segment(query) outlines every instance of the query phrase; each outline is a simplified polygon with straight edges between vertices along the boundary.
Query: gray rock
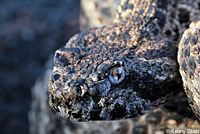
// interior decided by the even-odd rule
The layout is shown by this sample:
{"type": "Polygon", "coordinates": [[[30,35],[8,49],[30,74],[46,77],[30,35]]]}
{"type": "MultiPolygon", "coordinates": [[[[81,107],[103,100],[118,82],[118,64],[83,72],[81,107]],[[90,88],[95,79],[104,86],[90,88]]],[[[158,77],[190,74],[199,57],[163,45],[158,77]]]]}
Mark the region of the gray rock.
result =
{"type": "Polygon", "coordinates": [[[1,0],[0,3],[0,69],[0,116],[0,134],[12,134],[14,133],[27,134],[29,129],[28,116],[28,112],[30,108],[31,96],[30,90],[36,79],[43,71],[45,63],[49,56],[51,54],[62,45],[65,43],[70,36],[79,31],[79,23],[78,19],[79,15],[79,0],[61,0],[57,1],[51,0],[22,0],[18,1],[14,0],[1,0]]]}

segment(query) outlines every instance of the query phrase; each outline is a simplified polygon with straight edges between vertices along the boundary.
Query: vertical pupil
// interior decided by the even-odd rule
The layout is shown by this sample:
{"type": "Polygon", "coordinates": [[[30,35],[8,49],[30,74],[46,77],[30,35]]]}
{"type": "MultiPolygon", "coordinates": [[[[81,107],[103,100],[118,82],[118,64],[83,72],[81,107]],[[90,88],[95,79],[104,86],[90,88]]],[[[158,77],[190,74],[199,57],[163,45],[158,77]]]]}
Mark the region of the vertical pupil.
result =
{"type": "Polygon", "coordinates": [[[117,74],[118,78],[118,81],[121,77],[121,74],[117,74]]]}
{"type": "Polygon", "coordinates": [[[113,74],[113,76],[117,76],[118,81],[119,80],[121,76],[121,71],[118,67],[117,69],[114,69],[113,74]]]}
{"type": "Polygon", "coordinates": [[[80,96],[82,93],[82,91],[80,86],[77,86],[76,89],[77,92],[80,96]]]}

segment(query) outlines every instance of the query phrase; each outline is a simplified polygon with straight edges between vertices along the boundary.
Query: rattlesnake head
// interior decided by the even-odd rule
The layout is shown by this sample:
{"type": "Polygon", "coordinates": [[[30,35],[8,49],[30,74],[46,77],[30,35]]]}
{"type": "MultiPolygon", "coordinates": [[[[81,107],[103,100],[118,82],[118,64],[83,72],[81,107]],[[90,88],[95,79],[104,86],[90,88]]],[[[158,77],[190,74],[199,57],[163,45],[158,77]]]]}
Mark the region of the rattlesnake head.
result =
{"type": "Polygon", "coordinates": [[[62,117],[77,121],[100,120],[113,120],[138,116],[150,111],[154,109],[161,104],[165,102],[181,90],[181,79],[178,71],[177,56],[178,34],[177,30],[178,24],[171,16],[172,10],[179,4],[170,0],[124,0],[121,4],[117,13],[117,22],[112,25],[99,28],[94,28],[75,35],[68,42],[65,47],[55,51],[53,71],[49,81],[50,104],[62,117]]]}

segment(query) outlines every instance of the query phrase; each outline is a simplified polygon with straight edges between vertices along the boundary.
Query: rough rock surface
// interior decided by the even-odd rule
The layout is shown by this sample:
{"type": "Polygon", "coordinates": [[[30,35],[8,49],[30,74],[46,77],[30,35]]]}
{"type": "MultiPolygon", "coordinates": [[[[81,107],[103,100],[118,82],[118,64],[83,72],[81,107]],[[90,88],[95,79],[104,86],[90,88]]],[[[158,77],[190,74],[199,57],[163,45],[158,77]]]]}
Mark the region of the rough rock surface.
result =
{"type": "Polygon", "coordinates": [[[66,42],[71,35],[79,31],[79,23],[78,19],[79,13],[79,0],[61,0],[57,1],[53,0],[19,0],[21,1],[13,0],[0,0],[0,5],[0,73],[0,134],[12,134],[14,133],[27,134],[29,129],[28,116],[28,112],[30,108],[31,96],[30,90],[39,74],[43,71],[45,63],[50,54],[66,42]]]}
{"type": "Polygon", "coordinates": [[[81,30],[84,30],[89,28],[97,27],[101,27],[110,24],[112,24],[116,14],[117,9],[121,1],[122,0],[81,0],[81,17],[80,15],[81,30]]]}

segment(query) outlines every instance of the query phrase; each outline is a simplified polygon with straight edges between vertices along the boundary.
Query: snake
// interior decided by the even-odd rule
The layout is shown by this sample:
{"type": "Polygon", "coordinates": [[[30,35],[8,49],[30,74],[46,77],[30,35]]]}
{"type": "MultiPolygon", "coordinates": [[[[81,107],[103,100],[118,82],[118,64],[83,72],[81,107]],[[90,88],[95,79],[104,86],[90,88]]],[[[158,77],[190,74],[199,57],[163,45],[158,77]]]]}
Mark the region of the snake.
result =
{"type": "Polygon", "coordinates": [[[199,52],[199,44],[200,28],[198,4],[198,0],[187,1],[183,0],[122,0],[116,12],[116,17],[112,24],[100,27],[88,29],[71,37],[64,47],[59,49],[55,53],[53,70],[49,79],[49,104],[58,114],[64,118],[77,121],[104,120],[116,120],[130,118],[140,116],[153,110],[173,97],[184,89],[191,107],[197,117],[200,118],[200,107],[199,103],[200,99],[199,80],[199,65],[200,61],[199,52]],[[180,13],[177,15],[178,9],[180,13]]]}

